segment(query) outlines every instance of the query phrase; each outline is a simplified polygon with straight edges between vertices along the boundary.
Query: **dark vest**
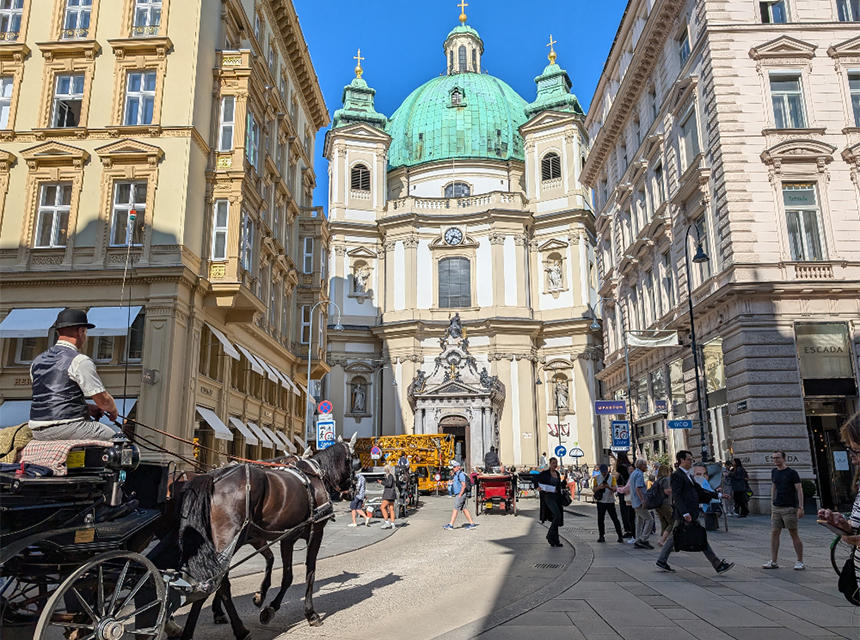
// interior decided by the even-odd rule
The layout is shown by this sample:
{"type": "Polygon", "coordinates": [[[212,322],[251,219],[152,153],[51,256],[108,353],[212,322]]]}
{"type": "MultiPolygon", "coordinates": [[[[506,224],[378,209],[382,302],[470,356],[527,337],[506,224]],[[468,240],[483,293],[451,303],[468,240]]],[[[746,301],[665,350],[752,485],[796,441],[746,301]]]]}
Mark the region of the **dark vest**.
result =
{"type": "Polygon", "coordinates": [[[80,387],[68,374],[69,367],[79,352],[69,347],[54,345],[36,358],[31,366],[32,384],[32,401],[29,419],[44,422],[87,418],[89,414],[84,395],[80,387]]]}

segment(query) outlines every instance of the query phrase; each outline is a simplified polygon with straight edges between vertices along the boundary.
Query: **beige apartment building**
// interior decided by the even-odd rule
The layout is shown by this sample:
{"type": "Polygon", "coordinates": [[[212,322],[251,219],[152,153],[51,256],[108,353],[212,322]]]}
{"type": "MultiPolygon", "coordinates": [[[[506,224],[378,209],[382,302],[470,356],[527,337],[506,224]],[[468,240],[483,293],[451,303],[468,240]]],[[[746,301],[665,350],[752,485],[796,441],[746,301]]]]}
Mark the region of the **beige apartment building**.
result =
{"type": "MultiPolygon", "coordinates": [[[[294,8],[288,0],[9,0],[0,7],[0,334],[0,427],[28,418],[30,393],[29,362],[53,340],[51,326],[58,310],[70,305],[87,309],[96,326],[87,345],[110,392],[121,401],[121,413],[228,454],[257,458],[290,449],[293,436],[303,434],[308,333],[301,320],[311,306],[328,295],[324,269],[328,234],[321,208],[312,207],[314,137],[329,118],[294,8]]],[[[324,372],[321,331],[311,353],[316,378],[324,372]]],[[[223,456],[198,449],[197,454],[209,463],[223,462],[223,456]]]]}
{"type": "Polygon", "coordinates": [[[697,403],[687,303],[692,294],[708,443],[715,459],[741,458],[752,476],[755,508],[768,510],[771,453],[782,448],[801,477],[815,480],[820,501],[829,506],[844,506],[849,497],[850,469],[836,429],[857,407],[858,348],[860,340],[860,11],[854,0],[630,0],[585,122],[593,142],[582,178],[594,191],[606,358],[601,377],[605,399],[627,396],[624,350],[632,330],[669,329],[679,332],[680,347],[629,347],[631,400],[640,447],[651,454],[687,447],[700,451],[699,430],[667,432],[666,418],[696,418],[697,403]],[[690,264],[692,277],[688,281],[685,250],[692,261],[700,243],[709,261],[690,264]]]}

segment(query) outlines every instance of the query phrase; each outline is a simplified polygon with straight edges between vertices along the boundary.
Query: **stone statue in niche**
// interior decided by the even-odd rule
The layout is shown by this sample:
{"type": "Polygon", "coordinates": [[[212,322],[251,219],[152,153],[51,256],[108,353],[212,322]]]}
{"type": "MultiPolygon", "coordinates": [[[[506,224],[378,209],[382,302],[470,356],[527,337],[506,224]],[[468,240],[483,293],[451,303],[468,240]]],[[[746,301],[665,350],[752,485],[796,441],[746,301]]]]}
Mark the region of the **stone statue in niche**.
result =
{"type": "Polygon", "coordinates": [[[371,270],[366,264],[361,263],[355,266],[353,274],[353,286],[355,294],[366,294],[368,291],[368,286],[371,270]]]}
{"type": "Polygon", "coordinates": [[[557,291],[561,290],[563,286],[562,277],[562,268],[561,261],[555,260],[550,262],[546,268],[548,284],[548,291],[557,291]]]}
{"type": "Polygon", "coordinates": [[[364,382],[358,382],[353,385],[352,400],[352,413],[356,413],[360,414],[366,412],[366,391],[364,382]]]}
{"type": "Polygon", "coordinates": [[[560,409],[567,409],[569,400],[568,395],[567,381],[559,378],[555,383],[555,397],[556,407],[560,409]]]}

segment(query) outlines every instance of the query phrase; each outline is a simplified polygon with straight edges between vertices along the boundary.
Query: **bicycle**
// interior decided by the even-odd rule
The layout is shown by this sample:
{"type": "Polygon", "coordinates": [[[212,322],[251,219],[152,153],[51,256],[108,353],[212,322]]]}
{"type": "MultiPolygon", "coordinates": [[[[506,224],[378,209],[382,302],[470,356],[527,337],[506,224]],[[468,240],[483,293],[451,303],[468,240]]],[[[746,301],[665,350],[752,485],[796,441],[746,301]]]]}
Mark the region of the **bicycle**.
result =
{"type": "Polygon", "coordinates": [[[848,560],[854,554],[855,547],[842,541],[842,536],[836,535],[830,546],[830,559],[834,570],[839,577],[843,567],[848,560]]]}

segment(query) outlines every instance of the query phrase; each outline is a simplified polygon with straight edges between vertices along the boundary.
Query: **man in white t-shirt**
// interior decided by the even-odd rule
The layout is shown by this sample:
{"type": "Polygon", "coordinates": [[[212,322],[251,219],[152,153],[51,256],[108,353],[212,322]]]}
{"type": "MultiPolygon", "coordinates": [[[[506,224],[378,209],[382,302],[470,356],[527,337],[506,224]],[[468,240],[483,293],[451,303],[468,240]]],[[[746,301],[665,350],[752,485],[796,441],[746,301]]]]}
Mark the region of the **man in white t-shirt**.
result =
{"type": "Polygon", "coordinates": [[[92,359],[80,352],[86,342],[87,330],[96,326],[89,323],[85,311],[67,308],[58,314],[55,326],[59,337],[54,345],[34,359],[30,370],[33,397],[31,406],[29,426],[35,440],[110,440],[118,433],[117,429],[99,422],[98,418],[106,414],[112,421],[117,418],[118,412],[114,399],[106,390],[98,375],[92,359]],[[88,396],[94,401],[95,405],[85,402],[88,396]]]}

